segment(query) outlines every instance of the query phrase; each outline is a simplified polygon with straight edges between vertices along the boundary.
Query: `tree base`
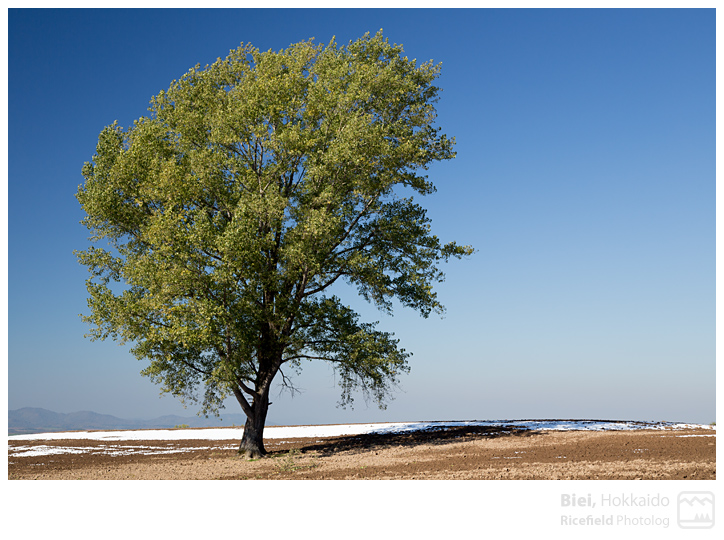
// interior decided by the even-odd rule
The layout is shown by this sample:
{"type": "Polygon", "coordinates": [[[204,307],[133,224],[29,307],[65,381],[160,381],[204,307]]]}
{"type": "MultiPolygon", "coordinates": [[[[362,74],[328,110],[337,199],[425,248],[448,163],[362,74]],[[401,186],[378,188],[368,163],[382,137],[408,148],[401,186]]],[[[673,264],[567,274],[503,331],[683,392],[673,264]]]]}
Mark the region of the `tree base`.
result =
{"type": "Polygon", "coordinates": [[[239,456],[243,456],[245,459],[250,460],[262,458],[267,456],[267,453],[258,449],[241,449],[241,447],[238,451],[239,456]]]}
{"type": "Polygon", "coordinates": [[[265,447],[264,449],[263,441],[260,437],[246,436],[242,438],[238,450],[239,456],[244,456],[247,460],[254,459],[258,459],[266,456],[267,454],[265,447]]]}

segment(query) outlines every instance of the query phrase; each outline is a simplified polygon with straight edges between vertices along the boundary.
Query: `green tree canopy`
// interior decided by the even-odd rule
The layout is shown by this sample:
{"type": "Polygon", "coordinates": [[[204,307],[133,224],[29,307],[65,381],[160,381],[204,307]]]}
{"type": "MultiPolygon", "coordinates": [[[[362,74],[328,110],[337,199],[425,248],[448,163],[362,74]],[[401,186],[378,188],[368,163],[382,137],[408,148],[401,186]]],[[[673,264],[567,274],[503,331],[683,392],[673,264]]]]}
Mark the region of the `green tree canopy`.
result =
{"type": "Polygon", "coordinates": [[[433,126],[438,88],[432,84],[441,68],[429,61],[418,65],[378,32],[342,46],[304,41],[278,52],[262,52],[246,44],[210,66],[194,68],[152,99],[149,113],[124,130],[115,123],[101,131],[95,155],[83,168],[84,181],[77,193],[94,246],[76,255],[91,273],[88,283],[91,337],[131,343],[134,356],[151,362],[143,372],[176,397],[196,399],[198,387],[204,387],[202,413],[215,412],[232,393],[248,417],[239,451],[249,456],[264,455],[263,432],[272,381],[284,366],[296,366],[306,360],[323,360],[334,364],[342,389],[342,403],[349,403],[358,389],[381,404],[399,375],[408,370],[407,354],[390,333],[374,329],[328,290],[341,279],[356,287],[360,295],[388,312],[394,299],[425,316],[442,310],[432,286],[443,279],[440,262],[472,253],[471,247],[442,242],[430,232],[430,221],[411,195],[430,195],[435,188],[423,173],[431,162],[453,158],[453,141],[433,126]]]}

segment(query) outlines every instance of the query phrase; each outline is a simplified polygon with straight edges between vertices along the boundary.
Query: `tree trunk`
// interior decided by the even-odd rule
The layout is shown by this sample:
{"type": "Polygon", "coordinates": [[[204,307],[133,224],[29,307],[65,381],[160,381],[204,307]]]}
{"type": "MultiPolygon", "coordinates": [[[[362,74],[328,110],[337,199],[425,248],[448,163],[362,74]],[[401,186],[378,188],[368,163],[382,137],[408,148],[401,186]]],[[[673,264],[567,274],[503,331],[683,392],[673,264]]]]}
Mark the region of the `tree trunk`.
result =
{"type": "Polygon", "coordinates": [[[263,433],[269,404],[268,391],[263,391],[259,397],[254,399],[251,406],[251,415],[247,414],[247,417],[238,453],[244,455],[248,459],[254,459],[262,457],[266,455],[266,451],[263,444],[263,433]]]}
{"type": "Polygon", "coordinates": [[[278,343],[270,336],[274,333],[263,326],[261,344],[258,349],[259,366],[254,391],[246,391],[254,397],[250,406],[245,399],[239,387],[234,392],[247,417],[241,442],[237,453],[245,455],[246,459],[255,459],[267,455],[263,443],[263,433],[269,405],[269,391],[273,380],[281,364],[282,350],[278,343]]]}

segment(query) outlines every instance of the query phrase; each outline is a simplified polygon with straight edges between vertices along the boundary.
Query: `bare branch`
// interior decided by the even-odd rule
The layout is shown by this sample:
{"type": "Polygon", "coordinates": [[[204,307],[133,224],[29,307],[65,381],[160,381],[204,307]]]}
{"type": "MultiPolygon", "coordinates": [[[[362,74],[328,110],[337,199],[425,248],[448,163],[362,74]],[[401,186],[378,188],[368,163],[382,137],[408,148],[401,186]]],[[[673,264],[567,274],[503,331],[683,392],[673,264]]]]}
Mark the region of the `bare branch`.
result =
{"type": "Polygon", "coordinates": [[[253,414],[251,407],[247,400],[243,395],[238,387],[234,386],[232,388],[233,392],[242,409],[249,419],[253,414]]]}
{"type": "Polygon", "coordinates": [[[282,378],[282,384],[283,389],[288,389],[293,397],[295,393],[301,393],[301,390],[293,385],[292,381],[288,377],[284,375],[284,374],[280,367],[279,371],[278,371],[282,378]]]}
{"type": "Polygon", "coordinates": [[[250,388],[246,385],[244,383],[241,379],[242,378],[237,377],[236,380],[237,383],[241,388],[243,390],[248,394],[256,398],[260,397],[258,393],[250,388]]]}

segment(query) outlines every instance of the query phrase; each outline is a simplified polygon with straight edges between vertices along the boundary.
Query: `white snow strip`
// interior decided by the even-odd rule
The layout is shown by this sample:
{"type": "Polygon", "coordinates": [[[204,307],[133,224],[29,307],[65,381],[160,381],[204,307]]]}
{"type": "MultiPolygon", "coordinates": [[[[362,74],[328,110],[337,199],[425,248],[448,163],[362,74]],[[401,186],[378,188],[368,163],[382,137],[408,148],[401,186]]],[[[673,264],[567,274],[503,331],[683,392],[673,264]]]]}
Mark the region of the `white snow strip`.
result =
{"type": "Polygon", "coordinates": [[[114,456],[139,455],[154,455],[178,453],[199,450],[222,449],[232,449],[237,447],[237,445],[229,445],[220,447],[210,446],[177,448],[145,446],[115,446],[77,447],[55,446],[40,445],[38,446],[21,446],[9,447],[9,455],[12,457],[31,457],[58,454],[72,454],[93,453],[114,456]]]}
{"type": "MultiPolygon", "coordinates": [[[[265,428],[264,437],[268,439],[276,439],[347,436],[351,435],[395,433],[443,429],[462,426],[505,427],[533,430],[591,430],[595,431],[608,430],[671,429],[710,429],[715,431],[716,426],[665,422],[615,422],[580,420],[576,421],[538,420],[518,420],[514,421],[421,422],[356,424],[342,425],[293,426],[270,426],[265,428]]],[[[199,429],[101,431],[89,431],[31,434],[9,436],[8,441],[27,440],[76,440],[80,439],[113,441],[134,440],[240,440],[243,434],[243,428],[203,428],[199,429]]]]}
{"type": "Polygon", "coordinates": [[[89,452],[93,450],[93,447],[58,447],[42,445],[41,446],[27,447],[13,447],[9,448],[9,453],[14,457],[30,457],[57,454],[81,454],[89,452]]]}

